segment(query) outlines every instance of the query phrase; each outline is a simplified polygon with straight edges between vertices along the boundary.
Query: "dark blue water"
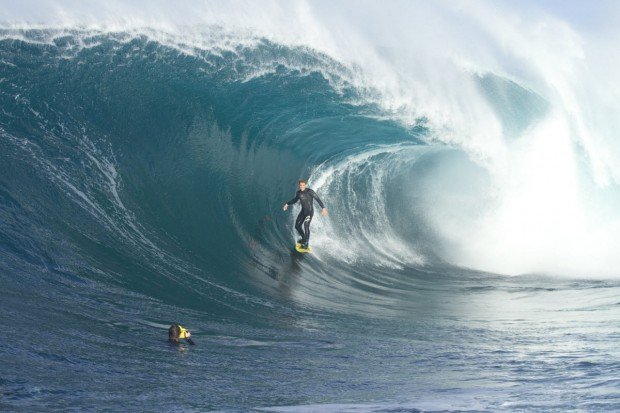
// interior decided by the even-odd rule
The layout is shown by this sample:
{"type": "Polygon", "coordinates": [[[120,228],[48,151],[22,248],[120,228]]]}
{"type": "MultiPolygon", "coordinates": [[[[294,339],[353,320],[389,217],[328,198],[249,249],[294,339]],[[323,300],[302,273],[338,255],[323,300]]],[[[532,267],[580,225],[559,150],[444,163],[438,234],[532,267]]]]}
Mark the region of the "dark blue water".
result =
{"type": "MultiPolygon", "coordinates": [[[[451,245],[425,220],[438,192],[455,197],[455,208],[476,208],[462,203],[462,185],[475,195],[491,178],[466,152],[441,144],[429,144],[426,118],[407,126],[389,119],[348,81],[350,69],[311,49],[286,47],[263,40],[251,45],[182,51],[139,35],[4,31],[0,46],[0,287],[0,410],[5,411],[415,411],[620,411],[619,281],[534,275],[507,277],[455,266],[448,261],[451,245]],[[281,204],[293,196],[298,178],[308,178],[330,210],[328,218],[314,218],[311,256],[292,253],[294,213],[281,211],[281,204]],[[177,322],[191,330],[197,346],[171,346],[166,343],[168,325],[177,322]],[[454,164],[468,176],[451,175],[429,192],[429,181],[454,164]]],[[[499,77],[487,76],[478,79],[511,137],[538,121],[549,109],[541,98],[499,77]]]]}

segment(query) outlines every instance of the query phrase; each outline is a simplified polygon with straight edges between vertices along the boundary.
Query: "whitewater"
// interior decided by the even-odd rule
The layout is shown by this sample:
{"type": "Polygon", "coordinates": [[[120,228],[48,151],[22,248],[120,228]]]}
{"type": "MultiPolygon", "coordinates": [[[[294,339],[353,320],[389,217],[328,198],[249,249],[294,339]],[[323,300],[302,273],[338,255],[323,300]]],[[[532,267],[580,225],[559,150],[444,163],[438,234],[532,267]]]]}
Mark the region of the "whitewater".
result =
{"type": "Polygon", "coordinates": [[[613,2],[395,1],[188,2],[173,6],[164,1],[66,1],[25,1],[0,7],[0,286],[0,411],[290,411],[294,412],[497,411],[618,411],[620,407],[620,250],[620,75],[615,69],[620,61],[620,7],[613,2]],[[284,213],[281,205],[295,194],[297,179],[307,179],[329,209],[328,217],[314,216],[310,255],[294,253],[296,207],[284,213]],[[197,346],[167,344],[167,327],[178,322],[190,329],[197,346]]]}

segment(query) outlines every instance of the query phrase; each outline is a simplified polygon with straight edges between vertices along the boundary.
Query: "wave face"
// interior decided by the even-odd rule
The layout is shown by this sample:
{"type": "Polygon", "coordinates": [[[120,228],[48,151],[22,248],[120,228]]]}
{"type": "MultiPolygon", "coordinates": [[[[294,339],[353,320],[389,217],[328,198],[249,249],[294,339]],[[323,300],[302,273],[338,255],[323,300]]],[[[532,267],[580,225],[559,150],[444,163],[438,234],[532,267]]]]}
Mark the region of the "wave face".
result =
{"type": "MultiPolygon", "coordinates": [[[[22,7],[35,15],[69,18],[61,24],[23,23],[6,11],[0,37],[0,276],[3,286],[0,325],[14,337],[1,348],[0,402],[17,411],[92,407],[107,408],[227,410],[251,409],[348,411],[565,409],[567,391],[574,407],[617,410],[620,402],[612,396],[620,361],[613,344],[618,318],[618,167],[611,114],[618,103],[592,82],[616,86],[614,75],[597,72],[597,52],[586,49],[566,24],[551,19],[532,41],[512,24],[505,32],[503,52],[489,40],[497,31],[489,18],[511,10],[422,5],[411,17],[420,27],[421,39],[404,34],[409,22],[396,20],[390,37],[381,24],[365,31],[345,25],[346,41],[336,35],[344,11],[336,6],[319,11],[304,3],[287,6],[269,3],[259,12],[248,5],[236,20],[226,21],[228,5],[217,5],[203,20],[182,7],[153,26],[148,13],[117,25],[120,14],[99,5],[63,13],[47,2],[37,12],[28,1],[22,7]],[[299,178],[306,178],[329,207],[330,216],[313,218],[310,256],[293,254],[295,208],[285,214],[280,207],[291,198],[299,178]],[[199,346],[171,348],[165,344],[165,329],[172,321],[188,324],[199,346]],[[431,17],[444,24],[457,21],[465,25],[468,39],[451,30],[442,34],[447,45],[439,54],[431,17]],[[252,12],[264,13],[263,26],[250,24],[252,12]],[[516,46],[537,40],[530,57],[516,46]],[[395,35],[403,35],[408,47],[392,43],[395,35]],[[379,39],[382,46],[369,45],[367,35],[379,39]],[[268,20],[279,28],[267,34],[268,20]]],[[[355,11],[352,20],[366,21],[373,12],[382,24],[387,14],[369,5],[355,11]]]]}

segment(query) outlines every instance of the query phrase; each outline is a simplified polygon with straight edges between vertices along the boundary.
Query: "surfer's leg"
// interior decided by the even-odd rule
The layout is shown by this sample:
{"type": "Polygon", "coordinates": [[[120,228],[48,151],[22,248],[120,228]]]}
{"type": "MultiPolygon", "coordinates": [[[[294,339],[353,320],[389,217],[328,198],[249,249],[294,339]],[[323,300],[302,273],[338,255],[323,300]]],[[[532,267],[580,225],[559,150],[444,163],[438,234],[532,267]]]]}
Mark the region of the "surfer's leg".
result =
{"type": "Polygon", "coordinates": [[[304,230],[304,234],[302,237],[302,245],[306,246],[307,247],[309,242],[310,232],[310,224],[312,219],[312,215],[309,215],[304,218],[303,224],[304,230]]]}
{"type": "Polygon", "coordinates": [[[301,213],[303,212],[300,212],[296,219],[295,226],[295,228],[299,234],[302,238],[303,241],[304,236],[303,225],[305,217],[305,214],[301,213]]]}

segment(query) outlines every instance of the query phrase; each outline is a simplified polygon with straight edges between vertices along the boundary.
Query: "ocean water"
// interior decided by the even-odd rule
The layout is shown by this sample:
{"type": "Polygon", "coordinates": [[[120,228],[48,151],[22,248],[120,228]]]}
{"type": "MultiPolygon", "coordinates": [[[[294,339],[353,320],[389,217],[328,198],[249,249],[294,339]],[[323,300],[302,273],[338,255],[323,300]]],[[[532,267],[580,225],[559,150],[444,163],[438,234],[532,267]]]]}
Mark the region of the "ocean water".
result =
{"type": "Polygon", "coordinates": [[[121,4],[111,6],[27,2],[0,14],[0,362],[0,411],[265,411],[269,412],[620,411],[620,207],[620,146],[614,133],[620,100],[618,75],[601,69],[601,50],[618,55],[586,22],[570,20],[570,13],[550,17],[530,5],[518,10],[506,4],[396,3],[379,10],[374,4],[280,3],[195,3],[201,21],[187,4],[171,11],[157,1],[145,14],[121,4]],[[293,196],[299,178],[306,178],[330,209],[327,217],[314,216],[311,255],[293,253],[295,208],[283,213],[282,204],[293,196]],[[191,330],[196,346],[167,344],[167,327],[178,322],[191,330]]]}

